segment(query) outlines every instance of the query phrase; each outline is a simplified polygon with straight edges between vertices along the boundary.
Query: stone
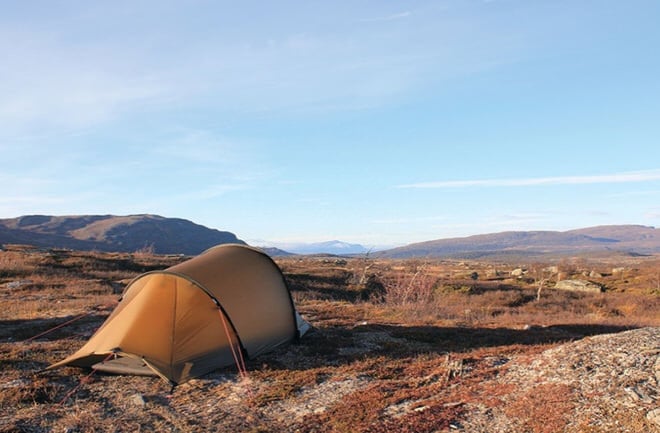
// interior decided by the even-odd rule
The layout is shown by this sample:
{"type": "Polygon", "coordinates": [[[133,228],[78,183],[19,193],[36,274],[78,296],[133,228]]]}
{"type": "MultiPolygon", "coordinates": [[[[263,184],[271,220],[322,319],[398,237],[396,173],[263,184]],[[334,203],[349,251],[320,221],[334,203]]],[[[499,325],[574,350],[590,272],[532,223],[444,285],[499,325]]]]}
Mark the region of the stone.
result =
{"type": "Polygon", "coordinates": [[[660,408],[656,408],[648,412],[646,416],[647,420],[659,426],[660,426],[660,408]]]}
{"type": "Polygon", "coordinates": [[[486,277],[491,278],[495,278],[500,276],[501,274],[499,270],[490,268],[486,270],[486,277]]]}
{"type": "Polygon", "coordinates": [[[11,290],[20,288],[24,286],[32,284],[34,282],[31,280],[16,280],[18,281],[13,281],[6,284],[6,287],[11,290]]]}
{"type": "Polygon", "coordinates": [[[627,387],[623,389],[630,397],[634,401],[640,401],[644,403],[649,404],[653,403],[653,399],[644,392],[637,387],[627,387]]]}
{"type": "Polygon", "coordinates": [[[135,393],[130,397],[130,401],[135,405],[138,406],[143,407],[147,404],[146,403],[143,397],[140,393],[135,393]]]}
{"type": "Polygon", "coordinates": [[[552,274],[556,274],[559,273],[559,267],[555,265],[556,266],[550,266],[543,269],[543,273],[544,272],[552,274]]]}
{"type": "Polygon", "coordinates": [[[572,291],[585,292],[590,292],[599,293],[603,291],[602,285],[588,281],[582,280],[561,280],[556,283],[555,287],[556,289],[572,291]]]}

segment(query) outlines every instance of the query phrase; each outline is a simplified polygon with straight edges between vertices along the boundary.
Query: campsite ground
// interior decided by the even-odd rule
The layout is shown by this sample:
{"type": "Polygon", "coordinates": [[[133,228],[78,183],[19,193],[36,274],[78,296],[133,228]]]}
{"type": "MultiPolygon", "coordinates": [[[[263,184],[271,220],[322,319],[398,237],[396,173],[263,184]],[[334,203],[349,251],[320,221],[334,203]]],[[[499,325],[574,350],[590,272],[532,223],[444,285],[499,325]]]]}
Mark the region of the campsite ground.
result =
{"type": "Polygon", "coordinates": [[[380,260],[372,258],[300,257],[278,259],[300,312],[315,328],[298,343],[248,362],[248,378],[240,379],[234,367],[220,370],[172,389],[155,377],[116,377],[69,367],[40,373],[41,369],[75,351],[107,317],[127,281],[145,271],[171,266],[186,258],[145,254],[99,254],[12,247],[0,255],[0,432],[226,431],[231,432],[563,432],[660,432],[660,260],[656,257],[568,257],[533,263],[524,261],[380,260]],[[605,288],[603,292],[576,292],[553,289],[556,279],[590,279],[605,288]]]}

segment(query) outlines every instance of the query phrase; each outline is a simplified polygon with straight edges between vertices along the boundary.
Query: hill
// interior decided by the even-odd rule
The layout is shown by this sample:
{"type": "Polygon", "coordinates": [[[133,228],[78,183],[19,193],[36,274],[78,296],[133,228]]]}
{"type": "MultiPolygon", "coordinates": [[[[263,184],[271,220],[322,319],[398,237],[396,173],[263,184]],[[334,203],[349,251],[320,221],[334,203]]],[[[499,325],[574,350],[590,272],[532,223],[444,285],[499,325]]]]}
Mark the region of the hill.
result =
{"type": "Polygon", "coordinates": [[[474,258],[496,255],[520,255],[527,256],[534,255],[592,253],[613,252],[642,255],[660,253],[660,230],[651,227],[636,225],[611,225],[593,227],[567,231],[513,231],[456,238],[442,239],[416,243],[380,252],[378,256],[390,258],[433,257],[448,256],[474,258]]]}
{"type": "Polygon", "coordinates": [[[84,250],[93,250],[109,252],[134,252],[140,250],[146,250],[160,254],[178,254],[195,255],[214,245],[228,243],[245,243],[230,232],[211,229],[184,219],[163,217],[156,215],[143,214],[124,216],[102,215],[62,216],[32,215],[9,219],[0,219],[0,244],[27,244],[39,247],[84,250]]]}

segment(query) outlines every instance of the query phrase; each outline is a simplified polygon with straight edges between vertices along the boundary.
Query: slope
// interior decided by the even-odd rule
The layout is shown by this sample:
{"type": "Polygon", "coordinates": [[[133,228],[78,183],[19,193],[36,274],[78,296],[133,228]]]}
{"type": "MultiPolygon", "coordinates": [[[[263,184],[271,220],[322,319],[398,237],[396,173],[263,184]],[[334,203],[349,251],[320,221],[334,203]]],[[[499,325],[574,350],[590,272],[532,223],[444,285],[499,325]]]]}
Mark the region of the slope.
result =
{"type": "Polygon", "coordinates": [[[197,254],[214,245],[226,243],[245,243],[230,232],[211,229],[184,219],[145,214],[124,216],[102,215],[58,216],[32,215],[9,219],[0,219],[0,244],[16,243],[33,245],[39,247],[122,252],[134,252],[140,250],[147,250],[162,254],[183,254],[192,255],[197,254]]]}

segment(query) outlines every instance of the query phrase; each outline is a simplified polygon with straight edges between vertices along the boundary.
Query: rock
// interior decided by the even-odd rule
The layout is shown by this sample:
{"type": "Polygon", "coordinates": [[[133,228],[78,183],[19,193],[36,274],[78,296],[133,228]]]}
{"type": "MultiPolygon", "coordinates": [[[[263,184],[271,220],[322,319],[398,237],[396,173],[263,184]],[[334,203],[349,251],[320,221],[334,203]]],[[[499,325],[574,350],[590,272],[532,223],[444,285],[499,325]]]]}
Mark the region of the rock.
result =
{"type": "Polygon", "coordinates": [[[147,404],[146,403],[143,397],[140,393],[135,393],[130,397],[130,401],[135,405],[138,406],[143,407],[147,404]]]}
{"type": "Polygon", "coordinates": [[[625,271],[625,267],[614,267],[616,268],[612,268],[611,272],[612,274],[616,274],[623,273],[625,271]]]}
{"type": "Polygon", "coordinates": [[[0,389],[16,388],[20,388],[25,386],[29,383],[26,380],[22,379],[16,379],[8,382],[0,383],[0,389]]]}
{"type": "Polygon", "coordinates": [[[660,408],[657,408],[652,410],[647,413],[646,417],[650,422],[660,426],[660,408]]]}
{"type": "Polygon", "coordinates": [[[649,404],[653,403],[653,399],[644,392],[637,387],[625,387],[624,390],[630,397],[634,401],[640,401],[644,403],[649,404]]]}
{"type": "Polygon", "coordinates": [[[544,272],[552,274],[556,274],[559,273],[559,267],[557,266],[550,266],[545,268],[544,267],[543,272],[544,272]]]}
{"type": "Polygon", "coordinates": [[[19,280],[10,282],[6,284],[6,287],[11,290],[20,288],[24,286],[32,284],[34,282],[31,280],[27,279],[25,280],[19,280]]]}
{"type": "Polygon", "coordinates": [[[500,276],[502,274],[496,269],[492,269],[492,268],[486,270],[486,277],[491,278],[495,278],[500,276]]]}
{"type": "Polygon", "coordinates": [[[602,285],[588,281],[580,280],[562,280],[557,282],[555,286],[556,289],[572,291],[587,292],[592,292],[599,293],[603,291],[602,285]]]}
{"type": "Polygon", "coordinates": [[[511,276],[518,277],[519,277],[525,274],[526,273],[524,269],[520,268],[518,268],[511,271],[511,276]]]}
{"type": "Polygon", "coordinates": [[[603,277],[601,273],[597,272],[592,270],[589,274],[588,276],[591,278],[601,278],[603,277]]]}

